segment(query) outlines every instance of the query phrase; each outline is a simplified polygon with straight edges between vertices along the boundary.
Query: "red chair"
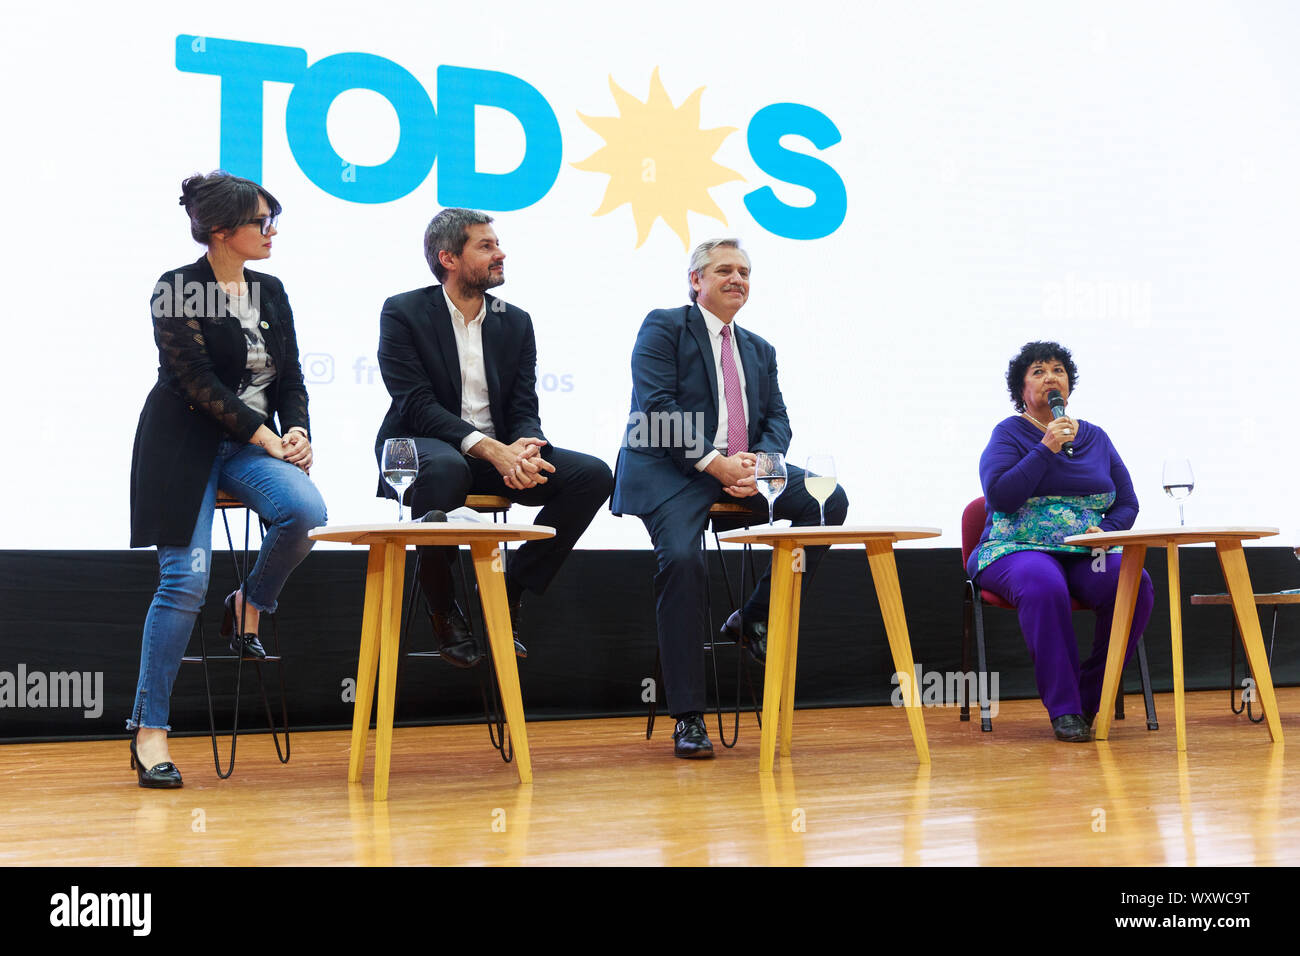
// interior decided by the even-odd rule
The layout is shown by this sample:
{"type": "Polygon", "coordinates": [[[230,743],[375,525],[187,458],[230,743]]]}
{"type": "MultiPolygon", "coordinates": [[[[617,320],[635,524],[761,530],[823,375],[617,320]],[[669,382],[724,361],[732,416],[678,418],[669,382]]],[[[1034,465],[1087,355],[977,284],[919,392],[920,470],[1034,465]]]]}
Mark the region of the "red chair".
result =
{"type": "MultiPolygon", "coordinates": [[[[962,669],[964,673],[970,673],[970,650],[972,630],[974,631],[979,671],[977,683],[981,716],[981,729],[985,732],[992,732],[983,623],[983,605],[1015,611],[1014,605],[995,593],[979,588],[969,577],[966,581],[963,603],[962,669]]],[[[965,570],[970,556],[979,543],[987,517],[984,497],[978,497],[966,507],[962,516],[962,565],[965,570]]],[[[1157,730],[1158,726],[1143,637],[1138,641],[1137,654],[1148,730],[1157,730]]],[[[960,721],[970,721],[969,692],[967,683],[962,680],[960,721]]],[[[1120,691],[1116,698],[1115,719],[1124,719],[1122,680],[1120,691]]],[[[1071,601],[1071,611],[1089,610],[1073,597],[1071,601]]]]}

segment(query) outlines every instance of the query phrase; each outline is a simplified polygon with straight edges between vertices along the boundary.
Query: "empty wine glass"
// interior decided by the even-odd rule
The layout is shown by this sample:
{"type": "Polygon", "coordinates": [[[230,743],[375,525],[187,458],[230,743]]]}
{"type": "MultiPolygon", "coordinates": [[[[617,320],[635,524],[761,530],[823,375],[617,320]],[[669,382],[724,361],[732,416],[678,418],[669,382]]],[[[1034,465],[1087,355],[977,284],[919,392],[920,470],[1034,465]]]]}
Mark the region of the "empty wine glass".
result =
{"type": "Polygon", "coordinates": [[[834,491],[837,483],[834,458],[828,453],[816,453],[808,456],[806,463],[804,482],[805,490],[818,502],[820,514],[820,525],[825,526],[824,504],[834,491]]]}
{"type": "Polygon", "coordinates": [[[1184,514],[1184,502],[1191,494],[1194,488],[1194,476],[1189,460],[1182,458],[1171,458],[1164,461],[1162,476],[1162,485],[1165,493],[1178,502],[1180,519],[1180,526],[1185,525],[1184,514]]]}
{"type": "Polygon", "coordinates": [[[402,499],[405,491],[414,481],[418,472],[418,456],[414,440],[409,438],[390,438],[385,441],[382,455],[381,470],[385,481],[393,488],[397,495],[398,511],[398,522],[403,521],[402,499]]]}
{"type": "Polygon", "coordinates": [[[784,490],[787,478],[787,472],[784,456],[779,453],[757,452],[755,459],[755,470],[756,484],[769,503],[769,524],[774,524],[774,501],[784,490]]]}

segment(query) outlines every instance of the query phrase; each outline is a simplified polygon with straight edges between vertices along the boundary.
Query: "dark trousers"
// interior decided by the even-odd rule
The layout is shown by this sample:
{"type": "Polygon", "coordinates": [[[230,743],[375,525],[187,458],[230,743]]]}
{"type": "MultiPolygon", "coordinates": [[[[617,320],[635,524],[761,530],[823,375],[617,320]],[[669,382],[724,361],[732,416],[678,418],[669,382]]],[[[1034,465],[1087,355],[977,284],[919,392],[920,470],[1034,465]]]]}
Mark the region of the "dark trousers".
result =
{"type": "MultiPolygon", "coordinates": [[[[657,627],[667,706],[673,716],[707,709],[703,640],[706,632],[708,570],[699,542],[707,524],[710,505],[721,500],[750,507],[753,518],[745,524],[765,524],[768,520],[768,501],[760,494],[741,499],[726,495],[716,478],[699,472],[687,486],[648,515],[641,516],[651,536],[657,559],[655,582],[657,627]]],[[[819,524],[819,505],[804,489],[803,470],[787,464],[787,486],[775,502],[776,518],[789,520],[798,527],[819,524]]],[[[770,567],[741,610],[747,620],[766,620],[770,595],[770,567]]],[[[825,504],[826,525],[843,525],[849,500],[839,485],[825,504]]],[[[804,586],[809,584],[828,548],[823,546],[807,548],[804,586]]]]}
{"type": "MultiPolygon", "coordinates": [[[[527,542],[511,554],[506,567],[508,587],[543,593],[571,550],[612,492],[613,478],[608,464],[590,455],[546,445],[540,455],[557,467],[545,484],[522,490],[508,488],[491,463],[463,455],[458,448],[435,438],[414,438],[420,465],[416,480],[405,496],[416,518],[431,510],[450,511],[463,505],[469,494],[492,494],[529,507],[542,507],[534,523],[555,528],[553,538],[527,542]]],[[[432,609],[447,610],[452,598],[451,566],[458,549],[447,547],[420,547],[421,585],[432,609]]]]}

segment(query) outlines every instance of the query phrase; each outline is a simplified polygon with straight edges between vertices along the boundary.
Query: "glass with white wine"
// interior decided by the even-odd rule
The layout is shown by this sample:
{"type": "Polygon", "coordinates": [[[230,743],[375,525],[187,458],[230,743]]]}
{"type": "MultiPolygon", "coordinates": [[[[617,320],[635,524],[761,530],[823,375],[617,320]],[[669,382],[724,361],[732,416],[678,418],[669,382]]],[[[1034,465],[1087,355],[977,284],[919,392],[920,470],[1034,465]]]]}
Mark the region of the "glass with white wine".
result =
{"type": "Polygon", "coordinates": [[[1162,486],[1166,494],[1179,503],[1180,526],[1185,525],[1184,514],[1184,502],[1194,490],[1195,481],[1190,461],[1183,458],[1173,458],[1165,460],[1162,473],[1162,486]]]}
{"type": "Polygon", "coordinates": [[[805,469],[804,485],[809,495],[818,502],[820,514],[820,525],[825,527],[824,505],[835,489],[837,483],[835,462],[831,455],[823,453],[816,453],[808,456],[805,469]]]}
{"type": "Polygon", "coordinates": [[[755,476],[758,489],[769,502],[769,524],[774,524],[774,501],[784,491],[787,478],[787,470],[783,455],[779,453],[757,452],[755,458],[755,476]]]}
{"type": "Polygon", "coordinates": [[[402,501],[405,491],[414,481],[418,473],[418,456],[414,441],[410,438],[390,438],[385,441],[381,462],[381,472],[386,482],[393,488],[397,495],[398,513],[398,522],[404,521],[402,501]]]}

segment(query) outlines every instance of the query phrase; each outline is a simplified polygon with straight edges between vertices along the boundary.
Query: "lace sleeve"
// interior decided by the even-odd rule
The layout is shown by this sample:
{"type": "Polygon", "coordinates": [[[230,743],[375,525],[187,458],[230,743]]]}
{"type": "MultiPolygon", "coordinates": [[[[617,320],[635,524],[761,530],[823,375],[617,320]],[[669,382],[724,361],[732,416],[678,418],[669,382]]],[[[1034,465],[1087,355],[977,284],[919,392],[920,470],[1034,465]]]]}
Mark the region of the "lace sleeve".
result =
{"type": "Polygon", "coordinates": [[[177,273],[174,277],[164,276],[155,287],[151,302],[155,338],[161,367],[176,383],[193,408],[210,416],[234,439],[246,443],[265,420],[263,416],[241,401],[233,390],[225,385],[216,374],[205,342],[202,319],[205,314],[205,303],[182,295],[181,274],[177,273]]]}

